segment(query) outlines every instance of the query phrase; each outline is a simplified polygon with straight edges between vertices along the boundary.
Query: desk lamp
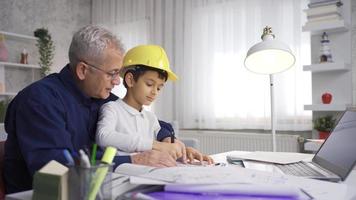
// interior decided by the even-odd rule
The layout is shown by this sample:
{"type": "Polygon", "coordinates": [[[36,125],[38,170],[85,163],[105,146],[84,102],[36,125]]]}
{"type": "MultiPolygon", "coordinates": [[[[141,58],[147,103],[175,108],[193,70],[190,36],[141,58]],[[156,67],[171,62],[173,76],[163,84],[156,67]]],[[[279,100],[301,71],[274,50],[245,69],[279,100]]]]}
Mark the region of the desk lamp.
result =
{"type": "Polygon", "coordinates": [[[246,57],[244,63],[245,66],[249,71],[260,74],[265,74],[269,75],[270,79],[270,86],[271,108],[271,123],[272,141],[273,151],[276,152],[276,141],[275,126],[276,122],[275,113],[273,81],[273,75],[284,71],[288,69],[293,66],[295,62],[295,58],[290,49],[287,45],[280,41],[276,40],[271,27],[266,26],[263,30],[263,33],[261,37],[262,41],[256,44],[249,49],[246,57]]]}

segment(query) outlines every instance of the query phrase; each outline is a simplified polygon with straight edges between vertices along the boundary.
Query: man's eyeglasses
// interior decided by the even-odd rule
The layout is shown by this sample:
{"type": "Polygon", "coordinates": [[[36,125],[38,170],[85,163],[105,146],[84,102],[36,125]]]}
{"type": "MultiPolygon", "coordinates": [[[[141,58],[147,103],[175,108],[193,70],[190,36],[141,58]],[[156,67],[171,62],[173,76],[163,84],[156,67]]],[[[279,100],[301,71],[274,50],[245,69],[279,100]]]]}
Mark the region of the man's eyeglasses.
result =
{"type": "Polygon", "coordinates": [[[84,61],[80,61],[87,65],[106,74],[107,76],[111,78],[111,80],[113,80],[119,77],[120,73],[120,70],[116,70],[108,72],[92,64],[90,64],[84,61]]]}

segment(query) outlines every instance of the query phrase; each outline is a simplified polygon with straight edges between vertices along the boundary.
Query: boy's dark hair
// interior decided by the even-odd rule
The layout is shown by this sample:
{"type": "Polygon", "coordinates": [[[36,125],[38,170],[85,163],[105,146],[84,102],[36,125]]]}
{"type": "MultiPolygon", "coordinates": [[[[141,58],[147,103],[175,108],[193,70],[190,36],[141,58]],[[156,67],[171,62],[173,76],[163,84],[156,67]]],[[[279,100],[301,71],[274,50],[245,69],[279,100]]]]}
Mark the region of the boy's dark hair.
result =
{"type": "Polygon", "coordinates": [[[137,81],[138,80],[140,76],[144,75],[147,71],[154,71],[158,73],[159,78],[165,81],[167,81],[168,75],[168,73],[164,70],[159,69],[143,65],[136,65],[129,68],[125,73],[123,77],[123,83],[126,89],[127,88],[128,88],[127,84],[125,80],[126,75],[127,73],[131,73],[132,74],[135,81],[137,81]]]}

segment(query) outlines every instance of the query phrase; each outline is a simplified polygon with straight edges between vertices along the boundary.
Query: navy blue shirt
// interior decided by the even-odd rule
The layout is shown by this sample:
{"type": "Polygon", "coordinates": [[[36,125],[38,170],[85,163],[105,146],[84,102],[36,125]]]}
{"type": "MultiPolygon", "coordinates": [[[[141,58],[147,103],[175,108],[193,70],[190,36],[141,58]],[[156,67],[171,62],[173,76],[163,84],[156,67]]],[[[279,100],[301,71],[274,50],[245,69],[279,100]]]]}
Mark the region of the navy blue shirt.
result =
{"type": "MultiPolygon", "coordinates": [[[[109,101],[115,100],[119,98],[112,94],[106,99],[96,99],[86,96],[76,85],[68,64],[58,73],[52,74],[32,84],[24,89],[13,99],[8,108],[5,121],[5,129],[8,135],[5,147],[4,175],[6,187],[6,192],[11,193],[32,189],[32,178],[35,172],[51,160],[55,160],[63,164],[67,163],[62,150],[67,149],[71,152],[78,152],[79,149],[90,148],[95,139],[95,135],[98,113],[100,106],[109,101]]],[[[162,128],[156,139],[161,140],[170,135],[170,125],[163,124],[162,128]]],[[[120,164],[131,162],[130,156],[116,156],[114,159],[115,167],[120,164]]],[[[98,157],[101,154],[99,149],[98,157]]]]}

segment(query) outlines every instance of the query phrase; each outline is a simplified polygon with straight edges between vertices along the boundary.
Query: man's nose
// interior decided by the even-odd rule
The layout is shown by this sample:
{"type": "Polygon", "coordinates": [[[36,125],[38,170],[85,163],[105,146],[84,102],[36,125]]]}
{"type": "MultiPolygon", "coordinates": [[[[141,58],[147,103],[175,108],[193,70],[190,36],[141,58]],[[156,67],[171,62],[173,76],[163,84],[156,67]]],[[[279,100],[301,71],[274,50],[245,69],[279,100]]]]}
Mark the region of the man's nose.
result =
{"type": "Polygon", "coordinates": [[[119,85],[121,81],[120,82],[120,77],[118,76],[112,80],[112,84],[115,85],[119,85]]]}

